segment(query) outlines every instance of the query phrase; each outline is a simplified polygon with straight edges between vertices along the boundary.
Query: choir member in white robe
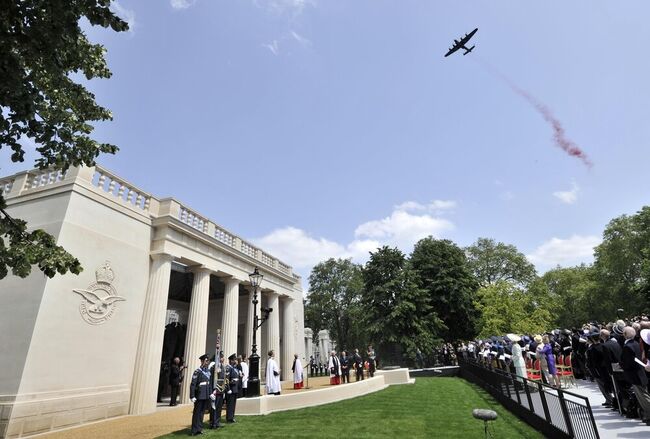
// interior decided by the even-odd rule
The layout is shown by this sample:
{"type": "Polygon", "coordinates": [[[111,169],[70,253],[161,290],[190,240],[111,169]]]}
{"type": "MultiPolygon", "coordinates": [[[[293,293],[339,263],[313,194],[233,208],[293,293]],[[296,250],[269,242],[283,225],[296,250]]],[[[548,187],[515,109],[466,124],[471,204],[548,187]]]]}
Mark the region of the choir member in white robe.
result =
{"type": "Polygon", "coordinates": [[[294,354],[294,360],[292,368],[294,380],[294,389],[302,389],[304,385],[303,382],[303,368],[301,364],[301,360],[299,359],[298,354],[294,354]]]}
{"type": "Polygon", "coordinates": [[[266,373],[266,388],[267,394],[280,395],[281,388],[280,379],[280,371],[274,358],[274,351],[272,350],[268,352],[269,358],[267,362],[266,373]]]}
{"type": "Polygon", "coordinates": [[[249,373],[249,367],[247,361],[247,357],[245,353],[238,358],[239,364],[242,374],[241,382],[242,386],[242,396],[245,397],[247,396],[247,392],[249,373]]]}
{"type": "Polygon", "coordinates": [[[340,362],[337,356],[335,351],[332,351],[328,362],[328,368],[330,372],[330,385],[336,385],[340,384],[340,379],[341,373],[340,362]]]}

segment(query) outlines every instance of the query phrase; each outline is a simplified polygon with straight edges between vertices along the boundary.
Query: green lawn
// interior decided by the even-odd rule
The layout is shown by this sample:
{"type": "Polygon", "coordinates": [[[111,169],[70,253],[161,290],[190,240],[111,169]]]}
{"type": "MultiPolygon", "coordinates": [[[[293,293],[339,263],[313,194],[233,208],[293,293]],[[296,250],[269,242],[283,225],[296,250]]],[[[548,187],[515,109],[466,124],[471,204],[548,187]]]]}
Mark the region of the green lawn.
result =
{"type": "MultiPolygon", "coordinates": [[[[510,413],[479,388],[459,378],[417,378],[415,385],[396,385],[375,393],[357,398],[315,407],[276,413],[264,416],[237,416],[237,424],[228,424],[217,430],[204,429],[203,437],[276,438],[366,438],[388,437],[465,438],[484,438],[483,423],[472,418],[471,411],[475,408],[489,408],[497,411],[499,418],[490,424],[493,438],[539,438],[544,437],[510,413]]],[[[189,428],[162,437],[171,438],[189,435],[189,428]]]]}

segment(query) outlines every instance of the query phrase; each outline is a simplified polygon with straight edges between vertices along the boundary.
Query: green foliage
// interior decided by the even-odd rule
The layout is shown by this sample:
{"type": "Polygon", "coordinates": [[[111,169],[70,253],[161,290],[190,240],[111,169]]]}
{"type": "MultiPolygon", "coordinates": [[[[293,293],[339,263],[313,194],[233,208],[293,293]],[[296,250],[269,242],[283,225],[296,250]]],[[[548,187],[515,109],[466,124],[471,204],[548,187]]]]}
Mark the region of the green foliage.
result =
{"type": "Polygon", "coordinates": [[[626,314],[635,314],[646,310],[650,304],[650,206],[646,206],[634,215],[623,215],[614,219],[607,225],[603,235],[603,241],[595,250],[594,274],[597,285],[596,295],[602,300],[604,305],[599,317],[615,315],[615,310],[620,307],[626,308],[626,314]]]}
{"type": "Polygon", "coordinates": [[[310,290],[305,303],[305,325],[313,330],[315,338],[319,330],[325,329],[329,331],[331,339],[335,341],[340,349],[352,349],[356,347],[362,348],[366,343],[364,331],[361,325],[362,313],[360,302],[363,283],[360,266],[353,263],[348,259],[336,259],[332,258],[318,264],[313,268],[309,278],[310,290]]]}
{"type": "Polygon", "coordinates": [[[503,281],[508,281],[522,286],[526,286],[536,278],[536,271],[533,265],[526,259],[525,255],[518,251],[516,247],[512,245],[508,245],[488,238],[479,238],[475,243],[465,249],[467,256],[469,266],[482,288],[503,281]]]}
{"type": "MultiPolygon", "coordinates": [[[[79,20],[84,17],[93,25],[109,27],[118,32],[128,30],[128,25],[109,10],[110,0],[30,0],[12,1],[6,0],[0,8],[0,128],[0,148],[7,146],[13,151],[11,161],[24,161],[24,149],[20,139],[30,138],[38,145],[36,149],[40,155],[35,164],[42,169],[49,167],[65,170],[70,166],[87,165],[92,166],[100,153],[116,153],[117,146],[95,141],[88,135],[94,130],[89,121],[111,120],[112,116],[108,110],[96,104],[94,95],[70,77],[75,73],[82,73],[86,79],[111,77],[104,58],[105,47],[90,42],[79,26],[79,20]]],[[[24,222],[13,220],[3,211],[0,217],[0,229],[4,232],[0,265],[0,277],[6,276],[9,267],[17,276],[26,277],[31,270],[31,264],[36,264],[48,276],[69,271],[79,273],[79,262],[55,244],[54,238],[41,230],[26,234],[24,222]]]]}
{"type": "Polygon", "coordinates": [[[432,349],[438,332],[442,327],[441,321],[431,307],[427,292],[418,286],[416,276],[405,256],[400,250],[384,246],[371,255],[363,270],[364,288],[362,298],[364,325],[370,339],[377,348],[380,356],[396,359],[402,354],[414,360],[417,347],[426,352],[432,349]]]}
{"type": "Polygon", "coordinates": [[[485,337],[510,333],[520,333],[533,334],[548,331],[552,324],[552,318],[547,299],[543,294],[542,290],[538,290],[535,294],[530,294],[516,286],[511,282],[499,281],[478,290],[475,304],[481,315],[478,326],[480,328],[479,337],[485,337]]]}
{"type": "Polygon", "coordinates": [[[601,312],[602,301],[595,300],[594,293],[596,285],[593,279],[593,267],[584,265],[565,268],[558,267],[545,273],[539,280],[544,286],[553,306],[556,326],[566,328],[579,327],[585,322],[592,320],[601,312]]]}
{"type": "Polygon", "coordinates": [[[448,240],[439,240],[429,237],[419,241],[415,246],[410,259],[419,287],[426,290],[430,305],[446,327],[441,331],[440,336],[446,340],[470,339],[475,335],[475,326],[478,313],[474,306],[475,295],[478,288],[478,284],[469,268],[465,254],[457,245],[448,240]]]}

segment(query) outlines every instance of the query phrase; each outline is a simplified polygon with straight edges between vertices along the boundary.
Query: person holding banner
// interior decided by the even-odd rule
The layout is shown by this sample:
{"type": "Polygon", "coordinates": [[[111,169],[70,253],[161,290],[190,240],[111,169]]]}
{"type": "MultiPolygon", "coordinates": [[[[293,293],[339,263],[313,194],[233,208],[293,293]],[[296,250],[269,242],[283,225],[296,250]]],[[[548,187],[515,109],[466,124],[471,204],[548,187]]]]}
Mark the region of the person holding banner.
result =
{"type": "Polygon", "coordinates": [[[302,389],[304,385],[303,382],[303,368],[301,364],[301,360],[299,358],[298,354],[294,354],[294,361],[292,367],[293,375],[294,389],[302,389]]]}
{"type": "Polygon", "coordinates": [[[212,394],[210,396],[211,401],[210,420],[210,426],[213,430],[221,427],[220,421],[224,400],[224,395],[227,390],[229,385],[227,376],[226,375],[226,367],[224,363],[224,357],[221,353],[219,357],[218,363],[214,366],[212,386],[213,390],[212,394]]]}

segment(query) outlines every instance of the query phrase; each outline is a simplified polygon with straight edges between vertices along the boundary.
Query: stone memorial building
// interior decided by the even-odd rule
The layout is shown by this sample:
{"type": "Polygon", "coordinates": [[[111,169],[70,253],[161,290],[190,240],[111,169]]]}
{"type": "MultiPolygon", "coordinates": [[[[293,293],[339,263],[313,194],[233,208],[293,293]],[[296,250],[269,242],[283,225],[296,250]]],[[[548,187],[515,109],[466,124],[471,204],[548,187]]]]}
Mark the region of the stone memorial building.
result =
{"type": "MultiPolygon", "coordinates": [[[[47,278],[36,266],[25,280],[9,274],[0,284],[0,436],[18,437],[126,414],[142,414],[156,411],[157,399],[167,397],[166,375],[169,362],[176,356],[186,358],[190,375],[202,353],[214,354],[219,333],[223,352],[251,354],[253,309],[249,274],[257,267],[264,277],[261,287],[261,306],[274,309],[257,335],[258,351],[264,367],[267,351],[274,348],[284,379],[290,379],[294,352],[304,358],[305,342],[301,280],[289,266],[173,198],[157,198],[101,167],[70,168],[66,173],[34,170],[0,178],[0,191],[6,198],[10,215],[27,220],[30,229],[42,228],[56,237],[57,243],[80,260],[84,269],[80,275],[68,274],[47,278]]],[[[188,401],[188,378],[181,390],[181,402],[188,401]]]]}

